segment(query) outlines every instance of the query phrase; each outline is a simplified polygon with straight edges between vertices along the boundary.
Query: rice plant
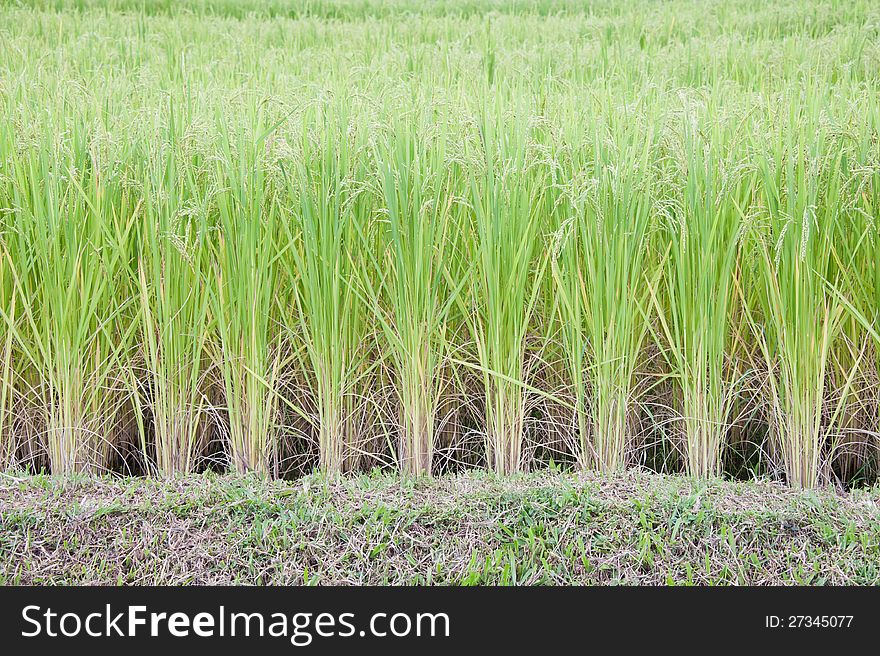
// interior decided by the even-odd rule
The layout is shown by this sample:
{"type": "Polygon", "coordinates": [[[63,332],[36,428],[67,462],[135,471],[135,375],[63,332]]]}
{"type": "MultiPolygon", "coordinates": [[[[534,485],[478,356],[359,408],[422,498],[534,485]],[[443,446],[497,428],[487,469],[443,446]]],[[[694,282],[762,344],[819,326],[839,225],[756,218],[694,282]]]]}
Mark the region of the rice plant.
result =
{"type": "Polygon", "coordinates": [[[10,311],[7,315],[7,344],[14,338],[16,354],[24,361],[18,388],[33,409],[38,440],[54,473],[64,474],[103,470],[113,449],[127,398],[123,381],[123,367],[133,327],[127,316],[130,295],[125,282],[133,223],[139,201],[113,178],[98,153],[90,147],[85,130],[79,129],[63,140],[47,136],[42,150],[12,160],[12,212],[7,216],[6,233],[7,264],[16,296],[17,322],[10,311]]]}
{"type": "Polygon", "coordinates": [[[703,478],[720,475],[722,455],[734,405],[738,373],[732,355],[733,334],[737,326],[735,313],[740,273],[739,260],[743,215],[751,200],[755,178],[733,135],[721,134],[718,126],[707,125],[705,117],[689,112],[685,115],[681,142],[675,145],[678,159],[673,186],[675,193],[660,212],[664,219],[664,241],[669,240],[662,289],[665,305],[658,313],[663,351],[680,394],[680,413],[687,473],[703,478]]]}
{"type": "Polygon", "coordinates": [[[656,284],[656,258],[650,254],[653,204],[650,159],[654,137],[651,127],[622,119],[596,124],[571,153],[564,172],[567,215],[557,231],[552,264],[563,345],[576,408],[579,462],[606,471],[620,469],[625,466],[635,407],[635,374],[649,328],[651,307],[650,292],[656,284]]]}
{"type": "Polygon", "coordinates": [[[14,419],[13,408],[16,390],[15,384],[14,349],[14,338],[17,321],[17,296],[15,292],[15,282],[10,267],[9,254],[4,243],[0,243],[0,309],[3,341],[0,345],[0,470],[12,468],[17,462],[16,453],[17,447],[13,423],[14,419]]]}
{"type": "Polygon", "coordinates": [[[205,449],[210,415],[207,386],[209,341],[213,336],[208,292],[210,239],[207,221],[207,198],[200,184],[198,172],[186,162],[180,162],[177,127],[170,122],[164,147],[149,162],[149,169],[144,172],[141,232],[137,240],[142,254],[135,275],[140,347],[142,351],[143,367],[130,367],[144,454],[153,454],[157,471],[164,476],[192,472],[205,449]],[[148,429],[143,419],[147,416],[151,417],[153,442],[148,444],[148,429]]]}
{"type": "Polygon", "coordinates": [[[837,247],[833,253],[838,257],[836,271],[841,281],[832,289],[837,299],[848,308],[841,330],[843,335],[835,355],[837,379],[845,381],[847,396],[841,400],[846,406],[844,421],[849,432],[848,447],[856,452],[842,455],[848,460],[855,460],[855,467],[863,466],[865,452],[877,454],[880,447],[880,404],[878,398],[880,375],[880,332],[877,327],[880,320],[880,239],[878,219],[880,208],[880,164],[873,137],[880,118],[875,102],[868,101],[869,110],[859,107],[852,111],[864,112],[866,120],[849,134],[850,146],[841,163],[844,188],[843,203],[834,236],[837,247]],[[857,371],[858,381],[852,381],[857,371]]]}
{"type": "Polygon", "coordinates": [[[366,284],[372,315],[382,328],[382,352],[393,362],[395,387],[399,405],[399,425],[398,466],[403,473],[414,476],[431,474],[437,426],[437,410],[444,387],[442,373],[447,331],[447,317],[458,289],[449,290],[445,266],[450,239],[452,199],[448,173],[445,169],[446,154],[442,134],[432,139],[419,139],[419,130],[405,125],[392,125],[389,135],[376,144],[376,163],[383,201],[378,257],[374,259],[373,283],[366,284]]]}
{"type": "Polygon", "coordinates": [[[539,166],[530,166],[524,127],[519,123],[499,125],[493,116],[485,116],[479,124],[478,169],[469,173],[469,203],[472,213],[472,231],[469,237],[467,256],[471,264],[470,328],[476,347],[476,364],[483,381],[485,400],[486,457],[492,470],[501,474],[520,472],[524,467],[523,448],[527,378],[527,338],[544,268],[539,261],[541,230],[540,217],[536,212],[545,189],[543,182],[545,174],[539,166]]]}
{"type": "Polygon", "coordinates": [[[232,466],[238,472],[270,473],[276,464],[277,446],[275,441],[278,398],[276,386],[281,356],[277,341],[279,332],[275,299],[279,269],[277,249],[279,227],[278,202],[266,183],[266,168],[263,160],[265,139],[272,133],[261,111],[256,110],[248,124],[237,129],[219,121],[219,152],[216,161],[217,188],[212,196],[217,215],[213,280],[208,288],[217,327],[213,358],[222,381],[228,436],[229,454],[232,466]]]}
{"type": "Polygon", "coordinates": [[[290,280],[291,298],[285,318],[289,334],[303,345],[302,369],[311,389],[314,409],[311,422],[317,433],[319,463],[324,472],[342,472],[355,455],[358,438],[355,427],[358,382],[363,373],[363,355],[367,333],[364,302],[356,286],[367,260],[360,255],[361,237],[357,223],[368,220],[371,202],[366,192],[365,162],[363,152],[366,146],[360,134],[349,135],[344,115],[333,120],[319,121],[314,131],[308,123],[303,133],[300,159],[284,170],[292,217],[283,222],[285,249],[282,258],[290,280]]]}
{"type": "Polygon", "coordinates": [[[316,466],[334,475],[388,466],[413,477],[478,465],[508,475],[560,456],[563,464],[614,472],[634,464],[701,477],[763,473],[797,486],[873,480],[878,466],[880,363],[878,19],[871,0],[740,2],[593,3],[504,0],[279,2],[79,0],[27,1],[0,5],[0,81],[0,466],[66,473],[114,470],[172,476],[211,467],[284,476],[316,466]],[[760,455],[758,470],[733,472],[731,436],[760,455]]]}
{"type": "Polygon", "coordinates": [[[829,278],[834,258],[834,228],[841,204],[841,154],[817,116],[792,104],[786,121],[778,123],[767,144],[756,156],[760,177],[761,204],[756,208],[758,225],[753,247],[756,271],[752,291],[757,300],[756,338],[765,369],[767,394],[773,433],[787,480],[795,487],[815,487],[826,473],[827,455],[822,448],[830,427],[822,423],[828,408],[829,355],[840,328],[844,306],[828,287],[837,281],[829,278]]]}

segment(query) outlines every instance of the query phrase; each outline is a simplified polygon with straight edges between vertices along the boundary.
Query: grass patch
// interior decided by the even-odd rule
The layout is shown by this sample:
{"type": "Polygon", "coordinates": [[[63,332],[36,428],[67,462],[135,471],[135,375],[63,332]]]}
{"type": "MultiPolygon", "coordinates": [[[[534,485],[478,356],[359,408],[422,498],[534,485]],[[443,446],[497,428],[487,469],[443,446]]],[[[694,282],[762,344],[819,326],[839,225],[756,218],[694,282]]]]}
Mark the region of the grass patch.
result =
{"type": "Polygon", "coordinates": [[[203,475],[162,481],[92,477],[0,479],[0,581],[6,584],[330,584],[545,585],[570,584],[711,585],[880,584],[880,497],[876,490],[839,494],[832,491],[794,491],[776,483],[707,481],[634,472],[605,476],[596,474],[570,475],[547,472],[506,477],[480,473],[407,481],[379,473],[346,479],[311,475],[291,484],[254,477],[203,475]]]}

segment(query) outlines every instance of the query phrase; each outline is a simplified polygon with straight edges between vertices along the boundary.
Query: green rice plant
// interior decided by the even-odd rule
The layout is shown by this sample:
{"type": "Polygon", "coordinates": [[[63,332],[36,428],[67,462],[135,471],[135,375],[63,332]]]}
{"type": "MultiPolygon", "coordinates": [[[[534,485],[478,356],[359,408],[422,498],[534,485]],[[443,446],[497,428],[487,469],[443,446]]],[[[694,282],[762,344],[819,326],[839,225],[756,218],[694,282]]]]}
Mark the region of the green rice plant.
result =
{"type": "Polygon", "coordinates": [[[597,121],[589,134],[584,135],[563,162],[565,184],[563,211],[568,212],[557,231],[551,266],[563,348],[574,397],[577,427],[577,454],[581,467],[593,466],[604,472],[624,468],[634,406],[635,373],[649,327],[650,292],[657,282],[650,240],[653,204],[651,154],[654,143],[653,126],[640,124],[635,116],[608,117],[608,122],[597,121]]]}
{"type": "Polygon", "coordinates": [[[7,247],[0,236],[0,329],[0,392],[0,471],[11,468],[16,462],[17,443],[13,423],[14,417],[13,410],[16,393],[15,376],[16,371],[13,361],[17,359],[14,349],[14,336],[17,323],[17,296],[15,292],[15,283],[11,268],[10,256],[7,247]]]}
{"type": "Polygon", "coordinates": [[[860,120],[847,122],[849,145],[841,163],[846,181],[843,186],[845,193],[834,238],[837,245],[834,254],[839,257],[837,271],[840,281],[832,290],[848,310],[841,327],[842,338],[834,356],[835,378],[844,381],[846,410],[843,420],[849,433],[846,447],[855,453],[840,454],[851,468],[861,467],[865,454],[880,449],[880,403],[878,399],[880,376],[880,284],[880,155],[876,147],[880,125],[880,113],[874,97],[864,99],[865,106],[857,105],[851,110],[860,120]],[[861,373],[859,384],[850,384],[852,373],[858,369],[861,373]]]}
{"type": "Polygon", "coordinates": [[[129,241],[138,201],[109,171],[87,130],[80,126],[63,140],[47,135],[42,150],[13,158],[12,211],[5,226],[7,261],[17,297],[18,322],[7,313],[7,327],[14,335],[16,351],[24,361],[21,386],[39,417],[39,440],[54,474],[100,471],[106,464],[117,437],[127,397],[122,384],[122,359],[126,355],[132,328],[125,314],[130,296],[125,285],[125,273],[129,265],[129,241]]]}
{"type": "MultiPolygon", "coordinates": [[[[13,211],[13,202],[14,178],[4,166],[0,171],[0,471],[11,468],[16,464],[17,441],[14,431],[14,419],[13,410],[16,393],[16,371],[14,363],[20,360],[15,353],[15,328],[17,324],[17,299],[12,257],[6,240],[7,222],[13,211]]],[[[15,148],[15,136],[6,124],[0,124],[0,154],[12,153],[15,148]]]]}
{"type": "Polygon", "coordinates": [[[869,413],[873,420],[866,432],[873,438],[874,454],[880,460],[880,152],[876,146],[880,140],[880,104],[874,92],[866,99],[865,118],[857,141],[859,150],[856,160],[854,178],[856,182],[852,212],[857,219],[854,223],[865,228],[853,230],[864,236],[857,251],[852,269],[860,280],[850,298],[855,299],[858,306],[865,309],[858,313],[861,325],[871,341],[873,349],[872,374],[873,395],[868,395],[871,406],[869,413]]]}
{"type": "Polygon", "coordinates": [[[144,368],[130,367],[143,450],[147,454],[154,453],[156,471],[163,476],[192,472],[206,445],[209,410],[206,393],[207,349],[212,333],[207,274],[210,251],[206,199],[195,170],[180,159],[177,130],[172,116],[168,129],[168,140],[158,152],[146,157],[148,168],[143,177],[143,205],[137,240],[142,254],[135,274],[140,345],[144,368]],[[143,422],[148,413],[151,417],[155,444],[147,445],[147,428],[143,422]]]}
{"type": "Polygon", "coordinates": [[[381,351],[392,361],[399,412],[398,466],[405,475],[431,475],[438,407],[443,388],[441,370],[445,349],[446,323],[452,300],[444,267],[450,238],[452,197],[449,192],[449,175],[445,169],[446,151],[442,132],[430,139],[417,136],[424,130],[400,121],[389,126],[389,135],[374,145],[376,165],[384,202],[378,255],[373,261],[372,284],[365,285],[373,317],[382,328],[381,351]]]}
{"type": "Polygon", "coordinates": [[[772,421],[771,432],[789,484],[798,488],[815,488],[825,474],[827,461],[822,447],[833,426],[823,425],[823,416],[828,407],[829,355],[840,328],[844,306],[830,289],[837,281],[828,277],[835,259],[835,227],[841,203],[841,155],[826,127],[819,121],[814,107],[801,109],[796,101],[787,106],[790,115],[780,118],[766,143],[761,142],[755,155],[759,173],[760,202],[751,244],[756,276],[749,284],[759,313],[751,319],[767,379],[765,386],[772,421]]]}
{"type": "Polygon", "coordinates": [[[527,338],[544,268],[539,260],[542,232],[541,198],[545,191],[545,167],[533,165],[529,158],[526,128],[515,118],[503,125],[496,115],[484,114],[479,125],[480,145],[478,170],[469,170],[469,201],[473,214],[473,225],[466,254],[471,264],[469,327],[476,346],[478,369],[483,379],[485,398],[486,457],[491,469],[501,475],[524,470],[523,448],[525,415],[527,338]]]}
{"type": "Polygon", "coordinates": [[[367,263],[361,253],[360,242],[366,228],[359,224],[369,219],[372,201],[366,187],[367,173],[363,134],[356,129],[350,134],[344,113],[310,128],[312,119],[306,117],[301,150],[293,163],[280,162],[284,168],[292,216],[283,222],[285,247],[282,260],[289,280],[290,300],[284,318],[291,339],[303,346],[300,368],[311,389],[315,412],[307,413],[317,433],[319,464],[324,472],[338,473],[350,466],[356,454],[357,440],[355,420],[358,385],[365,373],[364,346],[367,335],[364,302],[356,287],[367,263]]]}
{"type": "Polygon", "coordinates": [[[697,116],[689,113],[684,117],[683,136],[676,149],[679,160],[673,184],[674,195],[664,211],[663,241],[668,244],[662,288],[665,307],[659,308],[658,316],[663,338],[663,353],[680,394],[680,409],[687,474],[704,478],[721,474],[721,461],[735,397],[736,363],[731,357],[733,332],[737,329],[735,310],[739,272],[738,259],[741,238],[742,216],[751,201],[755,177],[738,150],[734,135],[725,133],[726,122],[714,120],[713,124],[697,123],[697,116]]]}
{"type": "Polygon", "coordinates": [[[278,261],[279,213],[278,202],[267,181],[264,143],[273,130],[266,123],[262,107],[258,105],[242,124],[230,125],[222,115],[218,120],[219,152],[216,162],[216,189],[212,198],[217,216],[213,281],[208,285],[217,337],[212,347],[215,366],[222,380],[225,402],[230,460],[235,471],[269,474],[277,464],[276,422],[278,406],[277,386],[281,354],[278,342],[279,335],[276,297],[278,293],[279,267],[278,261]]]}
{"type": "MultiPolygon", "coordinates": [[[[15,458],[64,472],[146,463],[163,475],[195,469],[225,449],[235,470],[289,473],[316,455],[325,471],[353,471],[372,460],[414,475],[480,464],[511,473],[560,450],[583,466],[615,471],[659,444],[655,465],[678,445],[691,475],[712,476],[735,455],[725,446],[732,423],[739,444],[764,443],[764,428],[731,415],[769,411],[771,456],[780,456],[793,485],[811,485],[841,471],[837,453],[878,433],[880,284],[877,269],[878,20],[872,0],[704,2],[630,3],[533,0],[449,0],[424,7],[412,0],[247,1],[33,0],[0,4],[0,65],[0,467],[15,458]],[[682,98],[695,123],[678,121],[682,98]],[[400,21],[399,10],[413,11],[421,20],[400,21]],[[759,406],[751,382],[767,393],[759,406]]],[[[877,457],[866,449],[853,456],[850,478],[877,457]]]]}

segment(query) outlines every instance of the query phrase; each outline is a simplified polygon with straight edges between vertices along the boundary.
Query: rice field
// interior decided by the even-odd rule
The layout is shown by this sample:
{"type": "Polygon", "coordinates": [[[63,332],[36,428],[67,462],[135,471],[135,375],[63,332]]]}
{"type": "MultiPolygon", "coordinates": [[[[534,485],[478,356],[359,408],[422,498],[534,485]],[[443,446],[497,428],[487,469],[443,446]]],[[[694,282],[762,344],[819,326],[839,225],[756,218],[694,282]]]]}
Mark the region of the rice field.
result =
{"type": "Polygon", "coordinates": [[[552,467],[613,472],[637,468],[701,478],[774,478],[796,488],[873,485],[880,463],[880,6],[870,0],[777,1],[613,0],[1,0],[0,10],[0,468],[59,474],[118,472],[168,477],[211,469],[279,477],[389,470],[410,477],[483,468],[502,476],[552,467]]]}

